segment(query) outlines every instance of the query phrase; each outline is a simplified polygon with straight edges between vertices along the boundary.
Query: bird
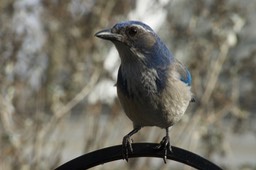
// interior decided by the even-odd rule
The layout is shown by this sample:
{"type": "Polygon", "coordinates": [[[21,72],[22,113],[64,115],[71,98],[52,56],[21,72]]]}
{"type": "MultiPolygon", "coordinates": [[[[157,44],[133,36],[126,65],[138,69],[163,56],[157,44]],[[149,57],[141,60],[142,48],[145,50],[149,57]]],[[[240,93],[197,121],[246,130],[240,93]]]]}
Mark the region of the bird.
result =
{"type": "Polygon", "coordinates": [[[163,159],[166,164],[167,151],[172,151],[170,141],[169,130],[173,125],[179,121],[186,110],[190,102],[195,101],[191,90],[192,78],[188,68],[183,65],[180,61],[175,58],[165,44],[150,26],[140,21],[129,20],[116,23],[112,28],[103,29],[95,34],[95,36],[102,39],[111,41],[117,49],[121,62],[118,72],[116,85],[118,98],[125,113],[133,123],[133,130],[123,137],[122,146],[123,157],[128,161],[128,152],[133,152],[131,136],[138,132],[142,128],[148,126],[155,126],[165,130],[166,134],[156,148],[164,150],[163,159]]]}

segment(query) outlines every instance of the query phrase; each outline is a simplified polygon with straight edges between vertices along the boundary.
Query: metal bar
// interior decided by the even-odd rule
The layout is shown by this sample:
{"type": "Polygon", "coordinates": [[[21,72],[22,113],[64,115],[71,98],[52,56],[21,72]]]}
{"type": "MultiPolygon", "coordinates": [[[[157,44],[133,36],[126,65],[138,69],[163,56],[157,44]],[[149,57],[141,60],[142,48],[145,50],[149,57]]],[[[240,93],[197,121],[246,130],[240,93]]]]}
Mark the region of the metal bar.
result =
{"type": "MultiPolygon", "coordinates": [[[[91,168],[98,165],[117,160],[123,159],[122,152],[122,145],[118,145],[114,146],[105,148],[85,154],[74,159],[56,168],[55,170],[82,170],[91,168]]],[[[208,160],[196,154],[180,148],[172,146],[172,152],[168,151],[167,155],[167,159],[176,161],[190,166],[197,169],[202,170],[221,170],[221,168],[208,160]]],[[[133,152],[128,154],[129,158],[144,157],[152,157],[163,158],[163,151],[155,148],[160,144],[152,143],[132,143],[133,152]]]]}

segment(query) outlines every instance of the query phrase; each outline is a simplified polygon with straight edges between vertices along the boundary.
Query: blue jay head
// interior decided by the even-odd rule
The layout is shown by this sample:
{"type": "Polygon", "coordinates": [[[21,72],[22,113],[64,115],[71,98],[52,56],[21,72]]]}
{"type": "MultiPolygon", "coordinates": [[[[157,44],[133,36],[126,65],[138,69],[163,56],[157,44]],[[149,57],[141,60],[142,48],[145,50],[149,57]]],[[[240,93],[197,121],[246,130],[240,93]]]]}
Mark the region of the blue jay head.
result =
{"type": "Polygon", "coordinates": [[[111,29],[106,29],[98,32],[94,35],[103,39],[112,41],[116,47],[119,53],[122,62],[141,61],[149,66],[161,64],[166,64],[171,60],[172,56],[168,49],[160,39],[156,33],[147,25],[141,22],[137,21],[126,21],[115,24],[111,29]]]}

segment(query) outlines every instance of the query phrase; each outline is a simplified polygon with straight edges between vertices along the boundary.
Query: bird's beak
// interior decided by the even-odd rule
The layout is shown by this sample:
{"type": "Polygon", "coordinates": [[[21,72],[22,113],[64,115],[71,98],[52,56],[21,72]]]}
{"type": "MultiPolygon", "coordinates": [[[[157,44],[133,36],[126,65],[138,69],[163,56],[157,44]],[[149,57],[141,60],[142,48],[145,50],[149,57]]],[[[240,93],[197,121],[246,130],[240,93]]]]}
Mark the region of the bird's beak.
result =
{"type": "Polygon", "coordinates": [[[120,34],[114,33],[111,32],[111,29],[106,29],[102,30],[96,33],[95,36],[102,39],[113,41],[122,41],[122,36],[120,34]]]}

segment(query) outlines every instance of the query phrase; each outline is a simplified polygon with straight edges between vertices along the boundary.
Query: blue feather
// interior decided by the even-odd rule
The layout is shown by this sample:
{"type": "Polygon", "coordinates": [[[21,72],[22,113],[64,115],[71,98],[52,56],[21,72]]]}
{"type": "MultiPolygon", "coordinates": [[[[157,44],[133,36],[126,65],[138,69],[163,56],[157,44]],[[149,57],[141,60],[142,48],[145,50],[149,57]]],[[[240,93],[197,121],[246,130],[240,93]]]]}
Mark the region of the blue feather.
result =
{"type": "Polygon", "coordinates": [[[185,70],[186,71],[185,74],[181,74],[181,76],[180,80],[187,84],[189,86],[191,86],[192,80],[191,74],[190,73],[188,69],[186,67],[185,70]]]}
{"type": "Polygon", "coordinates": [[[184,66],[177,60],[174,60],[173,63],[172,68],[173,66],[174,71],[176,71],[179,75],[179,79],[183,82],[189,86],[191,86],[192,82],[192,78],[190,73],[188,69],[184,66]]]}
{"type": "Polygon", "coordinates": [[[125,22],[120,22],[116,24],[113,28],[117,29],[118,30],[119,30],[128,26],[135,24],[135,25],[139,25],[143,27],[148,30],[152,31],[153,32],[152,28],[145,24],[139,21],[123,21],[125,22]]]}

